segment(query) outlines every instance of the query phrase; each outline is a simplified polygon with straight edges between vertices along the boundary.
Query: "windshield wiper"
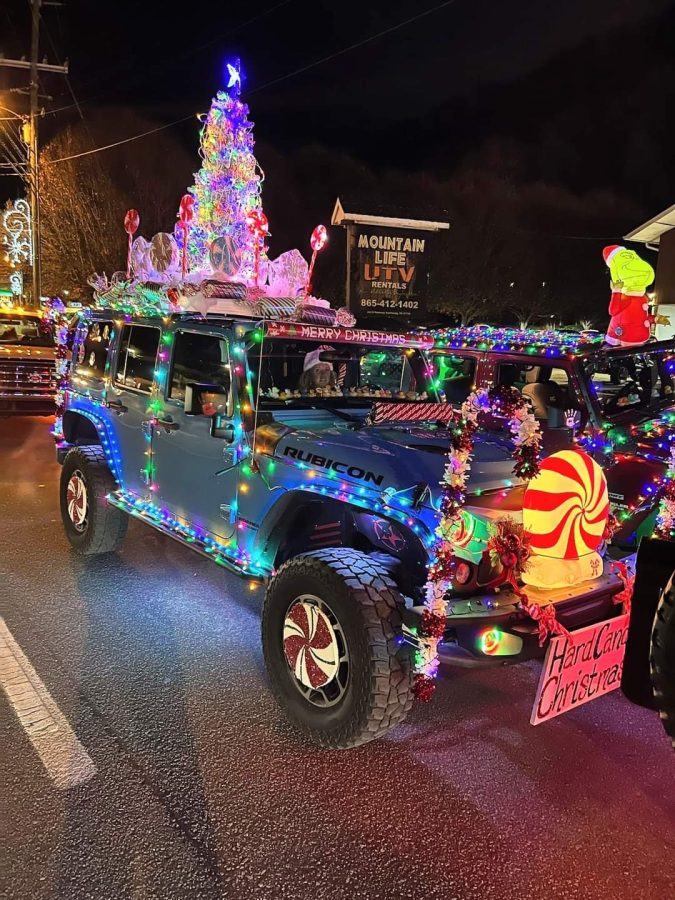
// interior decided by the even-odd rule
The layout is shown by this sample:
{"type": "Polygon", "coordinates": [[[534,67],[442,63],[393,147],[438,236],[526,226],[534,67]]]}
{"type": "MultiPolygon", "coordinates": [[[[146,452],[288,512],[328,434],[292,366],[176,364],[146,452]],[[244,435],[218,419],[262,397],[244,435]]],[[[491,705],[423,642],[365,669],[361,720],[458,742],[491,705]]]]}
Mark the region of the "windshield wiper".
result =
{"type": "Polygon", "coordinates": [[[323,409],[332,413],[342,420],[353,423],[360,423],[361,421],[359,418],[342,411],[325,403],[317,403],[313,398],[309,405],[313,408],[318,409],[323,409]]]}

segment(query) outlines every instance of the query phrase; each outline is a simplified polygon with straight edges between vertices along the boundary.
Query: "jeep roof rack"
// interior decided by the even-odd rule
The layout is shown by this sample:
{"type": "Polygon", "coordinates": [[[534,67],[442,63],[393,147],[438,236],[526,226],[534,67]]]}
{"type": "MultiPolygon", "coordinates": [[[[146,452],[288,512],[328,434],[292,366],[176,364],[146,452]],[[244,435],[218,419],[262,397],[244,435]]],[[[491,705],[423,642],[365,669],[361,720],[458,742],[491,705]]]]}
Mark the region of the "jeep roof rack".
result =
{"type": "Polygon", "coordinates": [[[476,325],[472,326],[429,329],[428,333],[434,336],[435,349],[464,349],[469,348],[500,353],[519,352],[557,357],[586,351],[590,353],[601,348],[604,341],[604,334],[593,331],[564,331],[556,329],[541,329],[476,325]]]}

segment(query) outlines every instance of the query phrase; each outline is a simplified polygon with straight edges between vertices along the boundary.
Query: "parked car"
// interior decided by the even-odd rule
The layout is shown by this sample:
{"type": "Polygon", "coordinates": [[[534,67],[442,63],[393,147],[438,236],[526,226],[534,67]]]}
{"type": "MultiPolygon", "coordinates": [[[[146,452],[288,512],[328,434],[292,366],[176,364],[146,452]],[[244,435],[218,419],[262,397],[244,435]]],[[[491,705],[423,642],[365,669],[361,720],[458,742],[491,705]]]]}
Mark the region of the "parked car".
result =
{"type": "MultiPolygon", "coordinates": [[[[614,542],[626,547],[635,547],[640,537],[652,533],[659,498],[653,487],[665,473],[669,449],[668,432],[675,430],[675,340],[651,342],[635,348],[606,347],[601,334],[498,328],[481,326],[464,328],[442,329],[431,332],[436,344],[431,354],[435,364],[437,386],[452,404],[460,404],[474,388],[515,387],[528,398],[544,432],[545,449],[553,451],[570,442],[569,422],[579,444],[600,462],[607,479],[612,508],[621,523],[614,542]]],[[[485,426],[501,430],[505,422],[494,416],[485,426]]]]}
{"type": "MultiPolygon", "coordinates": [[[[379,737],[405,718],[413,700],[413,663],[431,550],[434,545],[448,443],[448,427],[437,420],[439,393],[430,381],[432,337],[394,334],[336,325],[329,328],[287,318],[252,316],[250,304],[233,301],[218,314],[137,315],[100,309],[83,317],[75,333],[58,456],[62,466],[60,497],[63,526],[70,543],[82,554],[106,553],[120,548],[130,516],[138,519],[233,571],[268,583],[262,613],[262,643],[272,689],[292,722],[322,746],[349,747],[379,737]],[[378,403],[389,409],[387,422],[373,414],[378,403]],[[434,417],[418,421],[431,402],[434,417]]],[[[440,656],[495,663],[494,629],[507,639],[500,643],[498,663],[541,655],[535,627],[512,592],[461,598],[451,607],[440,656]]],[[[501,433],[477,433],[469,492],[502,507],[513,479],[510,439],[501,433]]],[[[560,623],[578,627],[614,618],[620,610],[612,600],[624,583],[609,570],[598,581],[553,595],[560,623]]],[[[202,309],[206,301],[199,294],[192,301],[202,309]]]]}
{"type": "Polygon", "coordinates": [[[17,414],[30,415],[54,415],[56,389],[54,340],[51,331],[43,325],[43,321],[39,312],[11,307],[0,308],[0,416],[17,414]]]}

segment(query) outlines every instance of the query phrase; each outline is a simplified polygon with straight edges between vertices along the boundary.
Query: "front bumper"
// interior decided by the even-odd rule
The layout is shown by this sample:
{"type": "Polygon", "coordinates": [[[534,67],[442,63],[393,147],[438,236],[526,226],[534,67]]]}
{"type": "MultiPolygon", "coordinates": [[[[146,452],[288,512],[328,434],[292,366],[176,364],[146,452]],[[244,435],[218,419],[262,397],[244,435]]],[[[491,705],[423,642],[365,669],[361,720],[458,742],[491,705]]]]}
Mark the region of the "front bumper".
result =
{"type": "MultiPolygon", "coordinates": [[[[441,662],[467,666],[510,664],[544,656],[545,648],[540,647],[538,625],[521,609],[519,598],[510,590],[503,589],[496,593],[470,597],[453,597],[449,600],[446,632],[437,649],[441,662]]],[[[621,606],[614,602],[614,598],[623,588],[623,582],[607,565],[605,573],[601,577],[572,587],[549,590],[526,588],[528,600],[542,606],[554,605],[557,619],[569,632],[621,614],[621,606]]]]}

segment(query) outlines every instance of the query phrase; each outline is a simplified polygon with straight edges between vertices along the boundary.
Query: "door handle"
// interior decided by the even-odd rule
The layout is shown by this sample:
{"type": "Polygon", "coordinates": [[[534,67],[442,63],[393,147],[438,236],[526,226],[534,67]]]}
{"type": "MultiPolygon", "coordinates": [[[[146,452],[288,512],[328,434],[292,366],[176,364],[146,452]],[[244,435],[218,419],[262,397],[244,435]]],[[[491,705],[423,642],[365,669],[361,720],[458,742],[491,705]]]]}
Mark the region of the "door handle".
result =
{"type": "Polygon", "coordinates": [[[156,424],[164,429],[168,433],[179,429],[179,423],[175,422],[170,419],[157,419],[156,424]]]}
{"type": "Polygon", "coordinates": [[[119,414],[127,411],[128,407],[121,403],[121,401],[115,400],[107,402],[108,408],[114,411],[119,414]]]}

